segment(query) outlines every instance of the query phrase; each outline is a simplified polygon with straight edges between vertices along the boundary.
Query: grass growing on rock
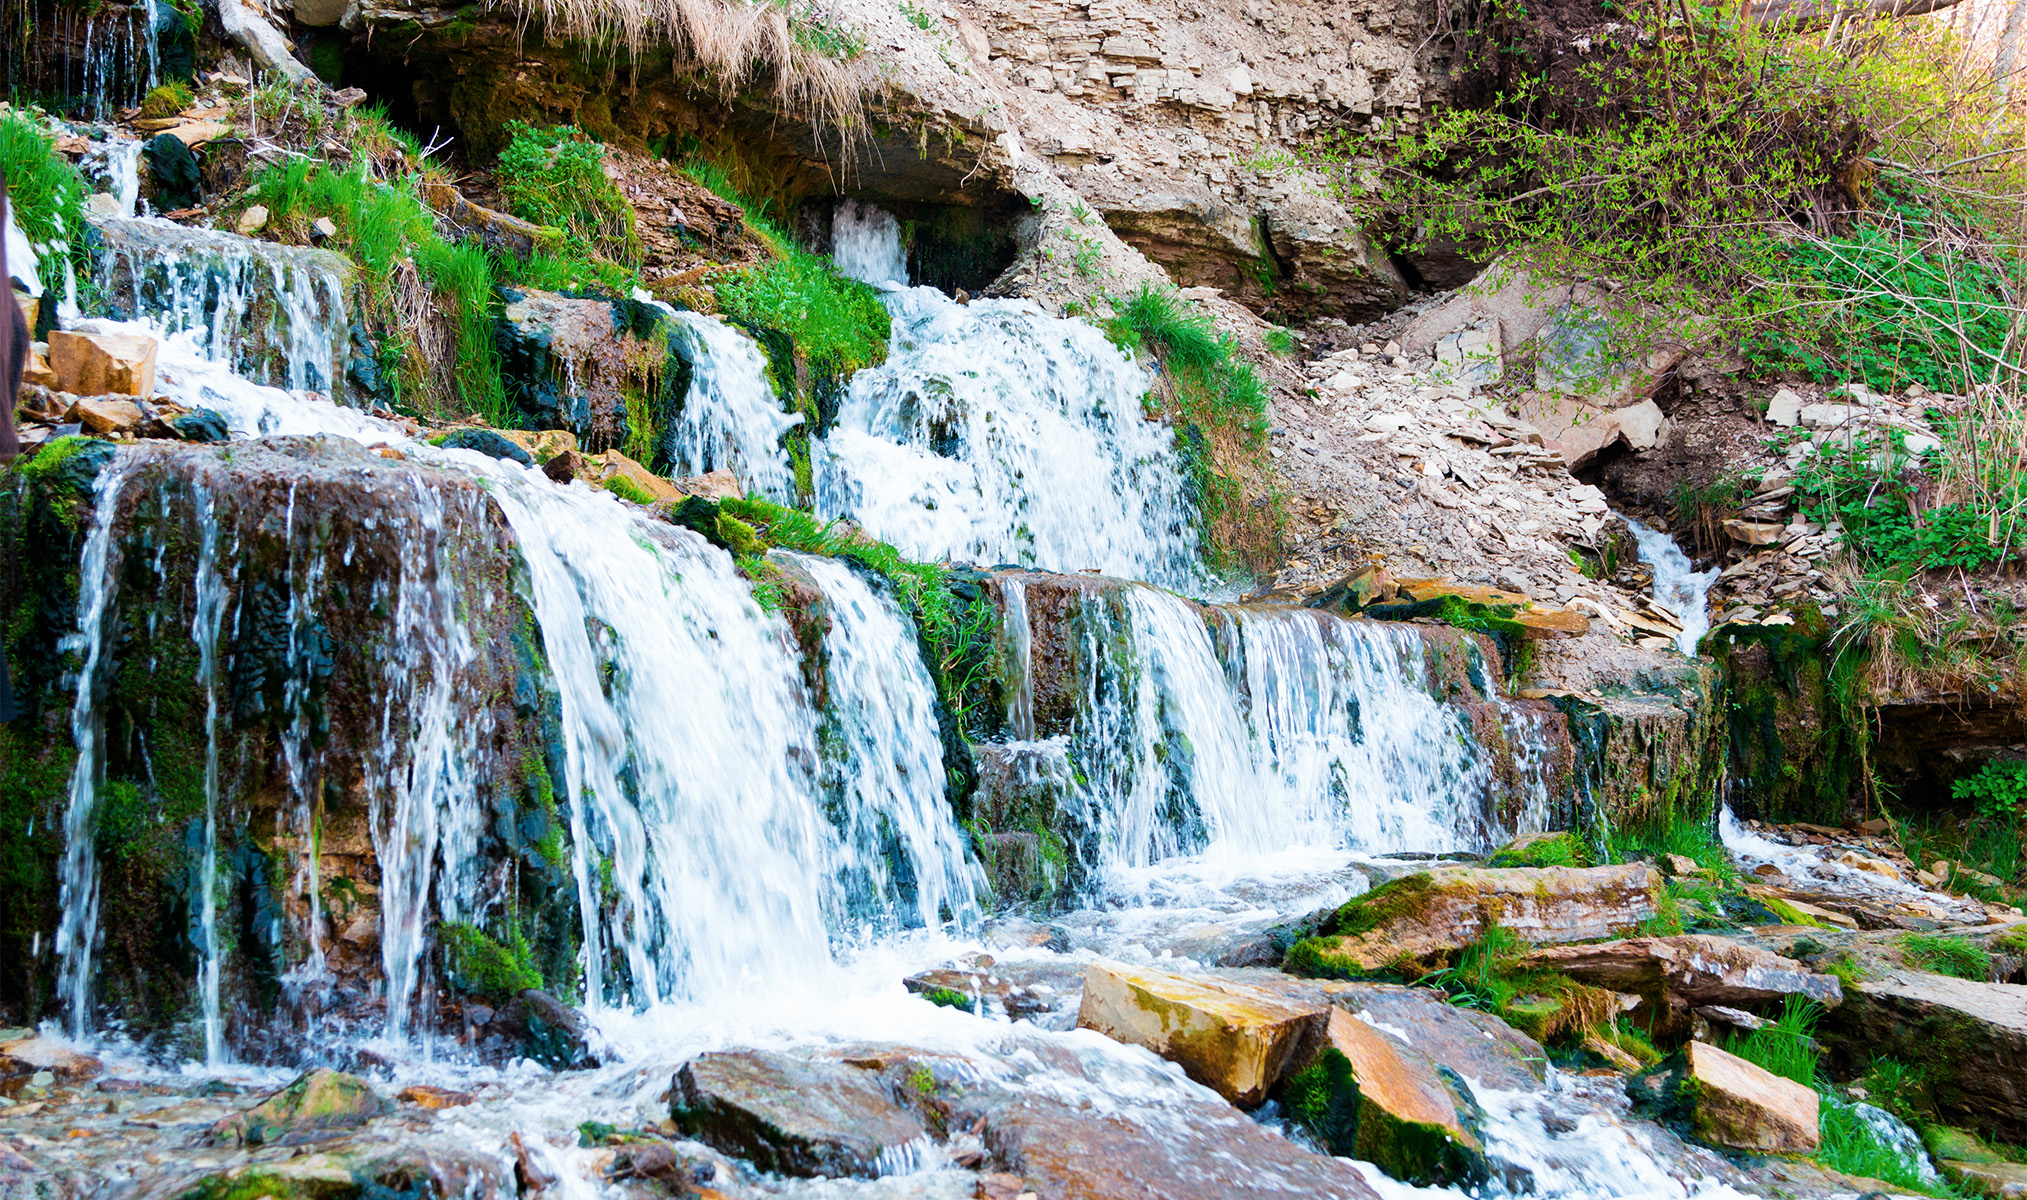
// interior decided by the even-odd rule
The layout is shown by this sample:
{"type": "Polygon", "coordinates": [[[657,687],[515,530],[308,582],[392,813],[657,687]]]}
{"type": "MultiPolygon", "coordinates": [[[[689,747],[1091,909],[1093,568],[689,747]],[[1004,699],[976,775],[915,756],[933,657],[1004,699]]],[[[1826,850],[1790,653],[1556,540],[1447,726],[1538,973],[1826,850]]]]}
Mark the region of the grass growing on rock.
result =
{"type": "Polygon", "coordinates": [[[533,950],[520,930],[515,928],[504,943],[474,925],[460,922],[443,922],[438,927],[438,938],[444,950],[447,970],[454,984],[470,994],[503,1001],[530,989],[540,989],[544,982],[533,961],[533,950]]]}
{"type": "Polygon", "coordinates": [[[561,230],[572,249],[637,266],[643,255],[634,209],[613,179],[607,176],[604,146],[570,125],[537,128],[516,120],[507,125],[510,141],[497,163],[498,183],[514,216],[561,230]]]}
{"type": "Polygon", "coordinates": [[[1909,932],[1898,939],[1902,956],[1908,964],[1922,970],[1973,981],[1987,981],[1991,978],[1992,958],[1987,948],[1962,937],[1909,932]]]}
{"type": "Polygon", "coordinates": [[[438,232],[434,215],[413,191],[413,180],[388,184],[368,177],[365,166],[340,171],[307,159],[274,164],[260,174],[247,196],[267,207],[274,226],[304,242],[309,225],[319,217],[329,218],[338,229],[332,243],[358,263],[368,316],[382,328],[381,368],[395,383],[398,401],[433,417],[475,412],[495,425],[512,426],[492,324],[493,276],[491,260],[477,247],[446,242],[438,232]]]}
{"type": "Polygon", "coordinates": [[[1785,1000],[1782,1012],[1776,1020],[1763,1028],[1732,1036],[1723,1044],[1724,1049],[1776,1075],[1816,1088],[1821,1049],[1813,1036],[1821,1014],[1820,1007],[1809,1001],[1790,995],[1785,1000]]]}
{"type": "Polygon", "coordinates": [[[19,108],[0,116],[0,168],[6,175],[15,222],[36,250],[45,290],[61,286],[61,263],[69,254],[81,280],[89,278],[90,261],[82,246],[82,205],[88,190],[83,178],[66,157],[54,150],[54,138],[19,108]]]}
{"type": "Polygon", "coordinates": [[[1267,571],[1278,561],[1285,516],[1279,495],[1248,501],[1248,483],[1266,475],[1269,388],[1240,351],[1235,338],[1217,330],[1209,314],[1170,290],[1145,283],[1138,292],[1114,302],[1114,315],[1105,328],[1116,344],[1149,358],[1161,371],[1156,397],[1165,415],[1177,426],[1187,472],[1194,489],[1207,556],[1214,569],[1267,571]]]}
{"type": "MultiPolygon", "coordinates": [[[[718,274],[712,283],[724,316],[753,326],[777,329],[789,335],[814,374],[843,378],[852,372],[884,361],[892,324],[875,288],[841,274],[827,258],[807,250],[730,188],[720,173],[716,178],[729,198],[746,212],[746,221],[776,255],[772,262],[718,274]]],[[[791,388],[795,381],[779,381],[791,388]]]]}

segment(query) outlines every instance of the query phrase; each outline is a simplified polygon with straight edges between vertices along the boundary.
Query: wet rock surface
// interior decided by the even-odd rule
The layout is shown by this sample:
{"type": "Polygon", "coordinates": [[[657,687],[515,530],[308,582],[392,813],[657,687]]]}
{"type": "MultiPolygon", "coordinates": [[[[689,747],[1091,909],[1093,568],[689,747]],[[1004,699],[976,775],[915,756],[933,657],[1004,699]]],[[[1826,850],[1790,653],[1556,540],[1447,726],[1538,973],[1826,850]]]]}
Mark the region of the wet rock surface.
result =
{"type": "Polygon", "coordinates": [[[1296,1053],[1320,1033],[1326,1015],[1321,1007],[1292,1005],[1268,993],[1214,978],[1188,978],[1111,963],[1097,963],[1086,969],[1078,1025],[1125,1043],[1141,1045],[1181,1065],[1190,1076],[1241,1107],[1255,1107],[1264,1101],[1296,1053]]]}
{"type": "Polygon", "coordinates": [[[1581,982],[1642,997],[1646,1018],[1655,1028],[1686,1029],[1690,1010],[1698,1006],[1759,1006],[1793,994],[1830,1007],[1842,1001],[1842,989],[1836,976],[1815,973],[1794,960],[1719,936],[1694,934],[1537,949],[1522,959],[1527,965],[1551,968],[1581,982]]]}
{"type": "Polygon", "coordinates": [[[670,1113],[678,1129],[722,1150],[747,1158],[762,1169],[791,1175],[874,1176],[912,1144],[928,1135],[925,1125],[894,1098],[885,1082],[871,1071],[836,1060],[812,1060],[772,1052],[750,1051],[707,1054],[685,1065],[675,1074],[670,1113]]]}
{"type": "Polygon", "coordinates": [[[1811,1153],[1820,1142],[1818,1095],[1813,1089],[1779,1076],[1715,1046],[1692,1041],[1674,1056],[1628,1081],[1627,1088],[1636,1103],[1659,1112],[1680,1111],[1697,1138],[1713,1146],[1762,1152],[1811,1153]]]}
{"type": "Polygon", "coordinates": [[[2009,1139],[2027,1138],[2027,986],[1978,982],[1922,972],[1896,970],[1879,979],[1862,980],[1849,989],[1828,1033],[1841,1053],[1853,1057],[1881,1054],[1927,1063],[1936,1081],[1936,1103],[1944,1116],[2003,1132],[2009,1139]]]}
{"type": "Polygon", "coordinates": [[[1628,932],[1653,916],[1661,877],[1652,867],[1637,863],[1599,868],[1442,868],[1391,883],[1351,902],[1323,923],[1317,935],[1290,950],[1287,966],[1299,974],[1327,976],[1376,972],[1403,961],[1420,961],[1453,952],[1478,939],[1494,923],[1530,943],[1553,944],[1594,940],[1628,932]]]}

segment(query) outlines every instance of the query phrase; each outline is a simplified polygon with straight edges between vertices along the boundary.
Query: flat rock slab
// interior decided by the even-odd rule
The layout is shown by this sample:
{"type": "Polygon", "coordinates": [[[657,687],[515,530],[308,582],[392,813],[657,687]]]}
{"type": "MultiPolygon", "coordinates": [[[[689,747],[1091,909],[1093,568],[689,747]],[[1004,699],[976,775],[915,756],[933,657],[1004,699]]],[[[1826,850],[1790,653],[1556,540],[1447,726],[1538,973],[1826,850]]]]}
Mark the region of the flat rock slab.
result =
{"type": "Polygon", "coordinates": [[[1644,997],[1650,1012],[1672,1027],[1688,1023],[1688,1010],[1698,1006],[1738,1006],[1778,1000],[1796,994],[1830,1007],[1842,1002],[1841,982],[1834,976],[1815,973],[1802,964],[1764,949],[1713,935],[1687,934],[1668,937],[1626,939],[1598,944],[1550,947],[1533,950],[1523,961],[1526,966],[1553,968],[1580,982],[1644,997]]]}
{"type": "Polygon", "coordinates": [[[670,1115],[679,1130],[721,1151],[746,1158],[762,1169],[787,1175],[874,1178],[907,1147],[929,1135],[919,1117],[900,1105],[877,1073],[847,1063],[758,1050],[709,1053],[692,1060],[676,1072],[670,1115]]]}
{"type": "Polygon", "coordinates": [[[1446,956],[1482,938],[1486,929],[1495,924],[1529,943],[1549,946],[1624,936],[1655,915],[1662,878],[1654,868],[1639,863],[1589,868],[1442,868],[1405,877],[1353,899],[1320,925],[1318,935],[1293,946],[1283,967],[1293,973],[1321,977],[1356,977],[1406,962],[1423,962],[1446,956]]]}
{"type": "Polygon", "coordinates": [[[1685,1121],[1698,1140],[1715,1147],[1761,1153],[1812,1153],[1820,1144],[1819,1097],[1813,1089],[1774,1074],[1746,1060],[1705,1042],[1689,1042],[1678,1052],[1627,1080],[1627,1093],[1637,1112],[1685,1121]]]}
{"type": "Polygon", "coordinates": [[[1859,1063],[1881,1054],[1926,1065],[1942,1115],[1964,1125],[1995,1129],[2007,1140],[2027,1139],[2027,986],[1978,982],[1915,971],[1891,971],[1884,978],[1859,982],[1848,991],[1846,1003],[1835,1011],[1823,1035],[1837,1053],[1859,1063]]]}
{"type": "Polygon", "coordinates": [[[978,1107],[960,1103],[952,1116],[982,1121],[982,1138],[995,1159],[1021,1177],[1039,1200],[1376,1200],[1376,1194],[1352,1164],[1306,1150],[1228,1107],[1205,1103],[1169,1112],[1170,1120],[1147,1122],[1126,1115],[1088,1111],[1042,1096],[1017,1096],[978,1107]]]}
{"type": "Polygon", "coordinates": [[[1078,1025],[1125,1043],[1140,1045],[1180,1065],[1189,1076],[1244,1108],[1263,1103],[1296,1052],[1320,1030],[1326,1015],[1324,1004],[1279,996],[1226,979],[1177,975],[1102,961],[1087,968],[1078,1025]]]}

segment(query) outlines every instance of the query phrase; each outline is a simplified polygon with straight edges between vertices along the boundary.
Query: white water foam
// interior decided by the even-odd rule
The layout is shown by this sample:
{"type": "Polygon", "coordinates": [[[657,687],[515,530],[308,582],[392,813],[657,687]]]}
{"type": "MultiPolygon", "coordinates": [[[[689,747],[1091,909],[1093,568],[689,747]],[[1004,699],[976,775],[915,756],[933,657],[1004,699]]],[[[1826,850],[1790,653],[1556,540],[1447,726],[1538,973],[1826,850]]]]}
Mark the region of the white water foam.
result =
{"type": "Polygon", "coordinates": [[[1653,571],[1652,599],[1657,606],[1675,615],[1681,627],[1676,646],[1684,654],[1693,657],[1710,626],[1707,599],[1708,590],[1723,572],[1718,566],[1698,573],[1689,558],[1669,536],[1630,518],[1622,517],[1637,538],[1640,560],[1649,564],[1653,571]]]}
{"type": "Polygon", "coordinates": [[[1151,378],[1085,322],[1049,317],[1029,301],[975,301],[963,306],[929,287],[888,292],[894,327],[888,361],[854,375],[834,429],[813,450],[818,508],[824,517],[848,517],[916,559],[1022,564],[1063,571],[1093,570],[1185,588],[1201,582],[1194,514],[1173,432],[1141,411],[1151,378]]]}
{"type": "Polygon", "coordinates": [[[802,415],[784,412],[769,380],[767,359],[753,339],[721,321],[693,312],[670,312],[669,317],[690,348],[692,379],[679,420],[664,436],[674,475],[686,476],[731,469],[744,493],[787,503],[794,499],[795,480],[788,456],[781,444],[782,435],[802,422],[802,415]]]}
{"type": "Polygon", "coordinates": [[[840,273],[872,284],[906,287],[908,281],[907,258],[898,221],[892,214],[866,201],[850,198],[840,202],[834,214],[832,230],[832,259],[840,273]]]}

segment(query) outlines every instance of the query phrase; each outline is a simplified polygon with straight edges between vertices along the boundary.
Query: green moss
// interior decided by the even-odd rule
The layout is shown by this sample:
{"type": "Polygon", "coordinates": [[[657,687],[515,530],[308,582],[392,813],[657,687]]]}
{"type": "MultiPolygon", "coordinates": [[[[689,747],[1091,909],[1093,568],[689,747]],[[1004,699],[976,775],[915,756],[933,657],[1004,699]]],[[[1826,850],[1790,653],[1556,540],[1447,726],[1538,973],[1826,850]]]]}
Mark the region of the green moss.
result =
{"type": "Polygon", "coordinates": [[[1448,1128],[1401,1119],[1361,1093],[1350,1060],[1334,1046],[1326,1046],[1307,1067],[1290,1077],[1281,1100],[1292,1118],[1325,1145],[1332,1155],[1371,1162],[1393,1177],[1422,1187],[1480,1183],[1489,1176],[1483,1154],[1459,1141],[1448,1128]]]}
{"type": "Polygon", "coordinates": [[[764,553],[766,548],[752,526],[733,515],[721,511],[717,519],[717,528],[721,538],[737,557],[751,557],[764,553]]]}
{"type": "Polygon", "coordinates": [[[312,1184],[291,1176],[258,1169],[233,1171],[208,1178],[179,1195],[178,1200],[261,1200],[265,1197],[275,1200],[327,1200],[334,1192],[326,1185],[312,1184]]]}
{"type": "Polygon", "coordinates": [[[966,1012],[973,1012],[973,1003],[971,998],[960,992],[953,989],[939,987],[930,989],[922,994],[923,998],[934,1005],[951,1008],[966,1012]]]}
{"type": "Polygon", "coordinates": [[[472,924],[446,922],[438,925],[438,938],[445,952],[446,968],[454,986],[469,994],[497,1000],[506,1000],[526,990],[542,988],[544,980],[534,964],[532,949],[518,927],[512,931],[504,944],[472,924]]]}
{"type": "Polygon", "coordinates": [[[149,118],[163,118],[175,116],[195,102],[190,87],[181,82],[172,81],[158,86],[149,91],[141,103],[141,116],[149,118]]]}

